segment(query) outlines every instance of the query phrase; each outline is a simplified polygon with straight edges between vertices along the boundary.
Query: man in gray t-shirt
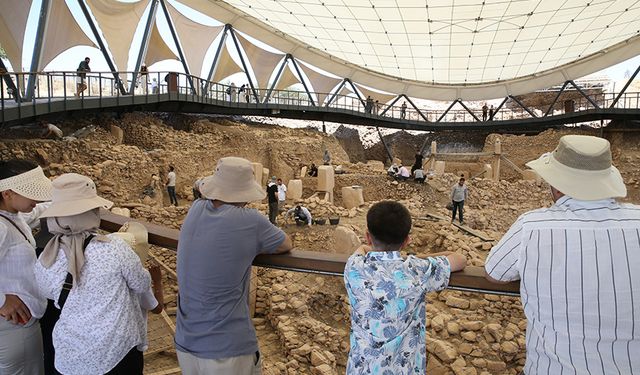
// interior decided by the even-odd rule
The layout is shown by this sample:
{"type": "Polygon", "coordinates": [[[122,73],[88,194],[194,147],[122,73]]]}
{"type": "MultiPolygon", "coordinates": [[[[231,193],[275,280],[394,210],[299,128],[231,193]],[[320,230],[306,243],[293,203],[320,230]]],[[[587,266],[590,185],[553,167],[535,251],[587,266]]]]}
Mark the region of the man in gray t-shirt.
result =
{"type": "Polygon", "coordinates": [[[288,252],[292,247],[291,239],[258,211],[244,207],[247,202],[264,199],[265,191],[255,181],[251,164],[248,160],[232,157],[219,159],[215,174],[204,179],[200,185],[203,198],[193,203],[182,227],[179,240],[177,266],[178,282],[180,289],[175,340],[180,365],[183,375],[213,374],[246,375],[259,373],[260,367],[257,339],[249,314],[248,297],[252,262],[256,255],[263,253],[272,254],[288,252]]]}

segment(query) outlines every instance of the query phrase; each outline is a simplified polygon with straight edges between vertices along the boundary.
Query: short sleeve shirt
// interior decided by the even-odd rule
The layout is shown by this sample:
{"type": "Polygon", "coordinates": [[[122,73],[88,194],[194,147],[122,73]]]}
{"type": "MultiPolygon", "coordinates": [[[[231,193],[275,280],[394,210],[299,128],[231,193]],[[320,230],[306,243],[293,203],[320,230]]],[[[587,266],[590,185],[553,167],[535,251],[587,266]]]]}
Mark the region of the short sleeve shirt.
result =
{"type": "Polygon", "coordinates": [[[168,178],[168,182],[167,186],[176,186],[176,176],[175,172],[171,171],[172,172],[169,172],[167,176],[168,178]]]}
{"type": "Polygon", "coordinates": [[[263,253],[274,253],[286,238],[284,232],[270,223],[267,217],[255,210],[229,205],[225,205],[215,208],[210,200],[201,199],[193,203],[181,229],[177,253],[177,273],[180,290],[175,339],[177,349],[205,359],[219,359],[255,353],[258,349],[255,332],[249,313],[248,296],[252,262],[256,255],[263,253]]]}
{"type": "Polygon", "coordinates": [[[403,260],[399,252],[370,252],[365,255],[353,255],[348,259],[344,272],[344,279],[351,306],[351,328],[350,347],[346,374],[391,374],[395,375],[426,374],[426,332],[425,325],[426,293],[444,289],[448,284],[450,273],[450,264],[445,256],[423,259],[411,256],[403,260]]]}

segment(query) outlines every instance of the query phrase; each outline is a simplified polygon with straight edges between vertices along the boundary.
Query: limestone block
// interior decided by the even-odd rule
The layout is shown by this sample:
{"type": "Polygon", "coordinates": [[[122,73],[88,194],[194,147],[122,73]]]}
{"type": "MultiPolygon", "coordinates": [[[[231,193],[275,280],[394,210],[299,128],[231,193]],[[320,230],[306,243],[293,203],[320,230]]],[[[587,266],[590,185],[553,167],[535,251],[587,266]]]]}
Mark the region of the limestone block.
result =
{"type": "Polygon", "coordinates": [[[261,181],[263,186],[266,186],[270,178],[269,174],[270,170],[267,168],[262,168],[262,176],[261,181]]]}
{"type": "Polygon", "coordinates": [[[334,237],[335,243],[334,247],[337,253],[344,254],[351,254],[361,245],[360,241],[358,237],[354,231],[346,227],[342,226],[338,226],[334,232],[334,237]]]}
{"type": "Polygon", "coordinates": [[[130,212],[131,211],[127,208],[115,207],[114,206],[111,210],[112,213],[116,215],[119,215],[127,217],[131,217],[130,212]]]}
{"type": "Polygon", "coordinates": [[[295,200],[300,199],[302,198],[303,188],[302,180],[297,179],[293,179],[288,182],[287,189],[287,198],[295,200]]]}
{"type": "Polygon", "coordinates": [[[526,169],[528,170],[524,170],[522,176],[523,180],[535,181],[539,183],[540,181],[541,183],[541,177],[533,170],[526,169]]]}
{"type": "Polygon", "coordinates": [[[118,145],[123,143],[124,134],[123,131],[120,127],[113,125],[111,125],[110,128],[111,135],[115,137],[118,145]]]}
{"type": "Polygon", "coordinates": [[[262,164],[260,163],[251,163],[253,168],[255,180],[260,184],[262,184],[263,168],[262,164]]]}
{"type": "Polygon", "coordinates": [[[445,162],[443,161],[436,161],[435,165],[435,169],[434,173],[437,175],[440,175],[444,174],[445,170],[445,162]]]}
{"type": "Polygon", "coordinates": [[[392,161],[392,163],[398,166],[402,165],[402,160],[398,158],[394,157],[392,161]]]}
{"type": "Polygon", "coordinates": [[[484,165],[483,169],[485,173],[483,175],[484,178],[488,179],[492,179],[493,177],[493,169],[491,165],[492,164],[484,164],[484,165]]]}
{"type": "Polygon", "coordinates": [[[376,160],[368,160],[367,163],[368,166],[377,171],[385,171],[385,167],[383,162],[376,160]]]}
{"type": "Polygon", "coordinates": [[[307,174],[307,166],[303,166],[301,169],[300,174],[300,178],[305,177],[307,174]]]}
{"type": "Polygon", "coordinates": [[[318,166],[318,181],[317,190],[325,192],[332,192],[335,186],[334,171],[332,166],[323,166],[318,166]]]}
{"type": "Polygon", "coordinates": [[[362,186],[346,186],[341,189],[342,194],[343,206],[348,209],[351,209],[355,207],[358,207],[364,204],[363,191],[362,186]]]}

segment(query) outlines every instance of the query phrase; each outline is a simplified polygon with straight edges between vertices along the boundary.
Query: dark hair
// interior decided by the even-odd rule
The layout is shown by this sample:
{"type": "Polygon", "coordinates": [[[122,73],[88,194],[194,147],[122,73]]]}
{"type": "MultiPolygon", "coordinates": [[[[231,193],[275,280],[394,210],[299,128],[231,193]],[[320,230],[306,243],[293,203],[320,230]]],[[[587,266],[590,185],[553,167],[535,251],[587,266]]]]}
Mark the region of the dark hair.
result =
{"type": "MultiPolygon", "coordinates": [[[[15,176],[24,173],[33,169],[37,167],[38,165],[30,161],[21,159],[11,159],[6,161],[0,161],[0,179],[3,179],[15,176]]],[[[0,194],[0,201],[2,201],[2,197],[0,194]]]]}
{"type": "Polygon", "coordinates": [[[465,181],[465,178],[461,176],[459,180],[460,181],[465,181]]]}
{"type": "Polygon", "coordinates": [[[278,178],[277,181],[282,181],[282,179],[280,178],[278,178]]]}
{"type": "Polygon", "coordinates": [[[172,171],[174,171],[174,167],[173,166],[169,166],[169,170],[172,171]]]}
{"type": "Polygon", "coordinates": [[[376,245],[387,245],[387,248],[379,250],[398,250],[400,245],[404,242],[408,235],[412,225],[411,215],[406,207],[399,203],[394,201],[383,201],[373,205],[369,210],[367,214],[367,228],[372,238],[376,245]]]}

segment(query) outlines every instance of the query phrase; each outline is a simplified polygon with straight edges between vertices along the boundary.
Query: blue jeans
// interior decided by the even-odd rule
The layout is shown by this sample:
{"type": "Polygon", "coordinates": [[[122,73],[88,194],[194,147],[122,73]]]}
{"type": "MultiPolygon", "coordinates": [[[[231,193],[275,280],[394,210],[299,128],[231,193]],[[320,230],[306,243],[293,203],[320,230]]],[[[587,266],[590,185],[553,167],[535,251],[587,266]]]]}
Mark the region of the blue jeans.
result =
{"type": "Polygon", "coordinates": [[[452,202],[453,206],[452,211],[452,221],[455,220],[456,216],[456,209],[459,213],[459,222],[462,224],[463,220],[464,200],[459,202],[453,201],[452,202]]]}
{"type": "Polygon", "coordinates": [[[175,204],[175,206],[178,206],[178,202],[175,190],[175,186],[169,186],[168,185],[167,190],[170,200],[170,204],[175,204]]]}

